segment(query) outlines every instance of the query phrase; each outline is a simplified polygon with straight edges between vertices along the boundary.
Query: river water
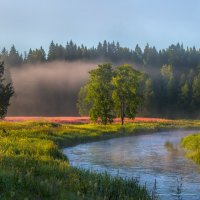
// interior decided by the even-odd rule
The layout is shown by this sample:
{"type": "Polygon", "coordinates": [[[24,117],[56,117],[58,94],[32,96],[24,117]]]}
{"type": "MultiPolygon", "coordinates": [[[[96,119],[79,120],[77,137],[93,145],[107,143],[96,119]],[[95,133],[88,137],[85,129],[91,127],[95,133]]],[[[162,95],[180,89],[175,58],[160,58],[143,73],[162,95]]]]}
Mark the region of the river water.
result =
{"type": "Polygon", "coordinates": [[[182,137],[189,134],[196,133],[197,130],[175,130],[173,131],[157,132],[149,134],[140,134],[128,137],[118,138],[97,142],[87,143],[64,149],[64,154],[67,155],[72,166],[91,170],[99,172],[107,172],[113,175],[119,175],[128,178],[137,178],[142,185],[146,184],[147,188],[150,190],[154,190],[161,200],[171,200],[175,199],[190,200],[200,200],[200,167],[184,157],[184,151],[179,147],[179,143],[182,137]]]}

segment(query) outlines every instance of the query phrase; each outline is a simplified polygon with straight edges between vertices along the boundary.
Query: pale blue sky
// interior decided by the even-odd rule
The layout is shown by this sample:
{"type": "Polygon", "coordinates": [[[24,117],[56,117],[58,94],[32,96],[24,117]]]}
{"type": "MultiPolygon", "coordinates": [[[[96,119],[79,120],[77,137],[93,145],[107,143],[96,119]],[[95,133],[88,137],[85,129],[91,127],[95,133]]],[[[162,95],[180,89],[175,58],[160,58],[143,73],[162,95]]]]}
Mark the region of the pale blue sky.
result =
{"type": "Polygon", "coordinates": [[[30,48],[34,48],[42,46],[47,49],[51,40],[65,45],[66,41],[71,39],[79,44],[83,43],[89,47],[96,46],[98,42],[105,39],[109,41],[119,41],[122,46],[126,46],[133,48],[137,43],[143,47],[147,42],[151,45],[155,45],[158,49],[168,47],[171,43],[175,43],[179,42],[184,44],[184,46],[193,46],[200,47],[200,1],[198,0],[118,0],[0,0],[0,49],[5,45],[8,49],[13,43],[22,52],[30,48]]]}

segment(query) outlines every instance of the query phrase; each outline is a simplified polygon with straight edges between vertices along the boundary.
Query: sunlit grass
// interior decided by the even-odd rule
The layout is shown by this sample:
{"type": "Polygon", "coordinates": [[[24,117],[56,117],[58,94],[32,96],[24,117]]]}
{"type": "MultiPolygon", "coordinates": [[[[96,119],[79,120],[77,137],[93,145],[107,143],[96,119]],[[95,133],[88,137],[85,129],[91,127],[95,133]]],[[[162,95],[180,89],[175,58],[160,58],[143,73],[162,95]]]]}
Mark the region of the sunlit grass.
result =
{"type": "Polygon", "coordinates": [[[181,145],[184,149],[185,147],[186,153],[186,157],[187,157],[193,160],[195,163],[200,164],[200,134],[192,134],[194,135],[189,135],[183,138],[181,142],[181,145]]]}
{"type": "Polygon", "coordinates": [[[153,199],[144,187],[140,186],[136,180],[125,180],[119,177],[114,178],[106,174],[98,174],[70,167],[67,159],[62,153],[62,148],[81,143],[130,135],[142,132],[162,130],[163,129],[200,127],[200,121],[181,121],[161,122],[141,122],[129,123],[122,127],[120,124],[115,124],[104,126],[96,124],[81,124],[77,125],[65,124],[58,124],[44,121],[12,122],[0,122],[0,199],[88,199],[153,199]]]}

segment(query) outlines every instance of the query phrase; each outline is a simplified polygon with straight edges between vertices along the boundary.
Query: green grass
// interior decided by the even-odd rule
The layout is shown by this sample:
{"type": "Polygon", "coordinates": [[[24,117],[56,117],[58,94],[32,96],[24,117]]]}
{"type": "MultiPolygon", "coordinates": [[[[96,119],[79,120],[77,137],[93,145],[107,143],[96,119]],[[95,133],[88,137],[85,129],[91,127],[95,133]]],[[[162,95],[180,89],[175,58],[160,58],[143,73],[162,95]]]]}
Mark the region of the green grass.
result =
{"type": "Polygon", "coordinates": [[[200,134],[192,134],[194,135],[189,135],[183,138],[181,142],[181,147],[183,147],[186,151],[186,157],[192,159],[195,163],[200,164],[200,134]]]}
{"type": "Polygon", "coordinates": [[[50,200],[59,199],[100,199],[104,200],[127,199],[133,199],[137,200],[154,199],[147,191],[144,187],[140,186],[136,180],[125,180],[119,177],[112,177],[106,174],[98,174],[70,167],[67,159],[62,153],[61,148],[74,145],[81,143],[130,135],[142,132],[185,127],[183,128],[200,127],[200,121],[183,121],[178,121],[158,123],[135,123],[127,124],[123,127],[118,124],[104,126],[95,124],[72,125],[51,123],[42,121],[38,122],[0,122],[0,199],[27,199],[35,199],[40,200],[46,199],[50,200]]]}

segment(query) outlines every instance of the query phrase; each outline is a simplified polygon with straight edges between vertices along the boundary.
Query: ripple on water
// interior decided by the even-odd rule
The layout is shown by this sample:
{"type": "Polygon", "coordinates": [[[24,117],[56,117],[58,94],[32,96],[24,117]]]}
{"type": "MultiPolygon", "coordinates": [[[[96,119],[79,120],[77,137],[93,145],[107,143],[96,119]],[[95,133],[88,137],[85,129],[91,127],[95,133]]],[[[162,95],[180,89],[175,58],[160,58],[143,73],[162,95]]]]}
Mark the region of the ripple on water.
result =
{"type": "Polygon", "coordinates": [[[77,146],[64,149],[64,153],[68,156],[71,165],[82,168],[102,172],[108,171],[112,175],[118,175],[129,178],[133,177],[138,179],[141,184],[145,184],[151,191],[155,185],[155,179],[156,181],[156,192],[162,200],[176,199],[189,200],[200,200],[200,167],[196,165],[191,161],[184,158],[184,153],[182,149],[180,149],[179,144],[181,138],[189,134],[198,132],[194,130],[178,130],[173,131],[159,132],[151,134],[144,134],[121,138],[117,138],[105,141],[95,142],[86,144],[82,144],[77,146]]]}

